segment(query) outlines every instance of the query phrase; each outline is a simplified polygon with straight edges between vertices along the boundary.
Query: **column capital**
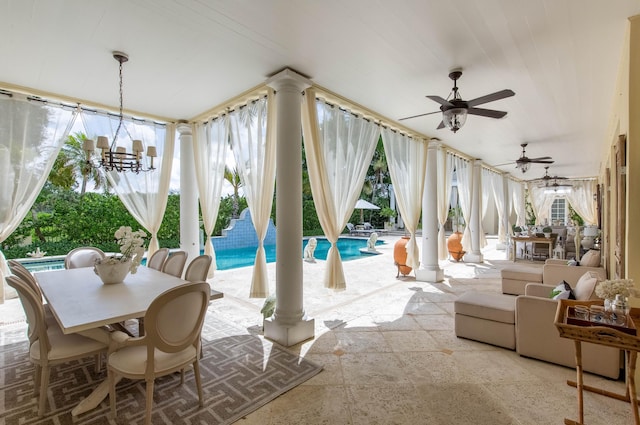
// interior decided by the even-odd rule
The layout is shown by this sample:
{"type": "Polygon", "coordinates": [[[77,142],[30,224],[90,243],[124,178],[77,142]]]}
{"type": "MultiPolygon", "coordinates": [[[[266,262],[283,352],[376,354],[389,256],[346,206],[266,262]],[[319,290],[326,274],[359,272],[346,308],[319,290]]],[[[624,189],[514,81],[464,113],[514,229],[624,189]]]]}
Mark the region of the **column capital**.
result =
{"type": "Polygon", "coordinates": [[[193,128],[191,123],[184,121],[186,122],[179,122],[176,126],[176,128],[180,135],[180,137],[185,136],[191,136],[193,133],[193,128]]]}
{"type": "Polygon", "coordinates": [[[441,142],[439,140],[433,139],[428,141],[428,149],[430,150],[435,149],[439,149],[443,146],[441,142]]]}
{"type": "Polygon", "coordinates": [[[266,80],[265,84],[277,91],[280,90],[289,90],[301,92],[312,85],[312,81],[289,68],[284,69],[266,80]]]}

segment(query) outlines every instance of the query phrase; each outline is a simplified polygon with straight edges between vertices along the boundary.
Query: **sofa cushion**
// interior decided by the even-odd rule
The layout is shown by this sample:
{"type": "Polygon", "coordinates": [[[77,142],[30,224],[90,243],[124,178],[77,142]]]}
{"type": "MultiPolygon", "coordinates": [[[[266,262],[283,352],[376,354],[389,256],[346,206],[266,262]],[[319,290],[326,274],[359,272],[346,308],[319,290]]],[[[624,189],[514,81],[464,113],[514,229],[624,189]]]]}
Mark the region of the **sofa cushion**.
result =
{"type": "Polygon", "coordinates": [[[454,303],[454,313],[492,321],[510,324],[514,324],[515,320],[515,301],[516,297],[502,294],[469,291],[460,295],[454,303]]]}
{"type": "Polygon", "coordinates": [[[588,300],[593,298],[597,298],[595,295],[595,288],[599,280],[599,277],[597,273],[593,271],[589,271],[582,275],[576,284],[574,292],[576,299],[581,301],[588,300]]]}
{"type": "Polygon", "coordinates": [[[580,260],[580,265],[582,266],[593,267],[599,267],[600,265],[600,251],[594,250],[590,250],[582,256],[580,260]]]}
{"type": "Polygon", "coordinates": [[[513,267],[508,267],[501,270],[501,279],[507,279],[518,280],[528,282],[542,282],[542,268],[538,268],[519,266],[511,266],[513,267]]]}
{"type": "Polygon", "coordinates": [[[568,299],[575,300],[575,296],[573,291],[570,285],[565,281],[562,282],[552,290],[550,297],[555,300],[564,299],[568,299]]]}

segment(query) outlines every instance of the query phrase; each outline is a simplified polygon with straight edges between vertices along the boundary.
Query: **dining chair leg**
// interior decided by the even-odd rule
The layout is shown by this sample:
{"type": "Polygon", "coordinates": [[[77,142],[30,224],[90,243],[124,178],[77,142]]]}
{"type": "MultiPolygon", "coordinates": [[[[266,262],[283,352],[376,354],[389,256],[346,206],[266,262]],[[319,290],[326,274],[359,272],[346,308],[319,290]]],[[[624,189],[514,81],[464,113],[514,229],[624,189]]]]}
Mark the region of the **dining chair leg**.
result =
{"type": "Polygon", "coordinates": [[[40,386],[42,369],[40,365],[36,364],[34,364],[34,396],[38,396],[40,393],[40,386]]]}
{"type": "Polygon", "coordinates": [[[196,383],[198,393],[199,401],[199,407],[203,407],[204,403],[203,402],[203,395],[201,379],[199,367],[199,363],[198,359],[196,359],[193,364],[194,375],[196,383]]]}
{"type": "Polygon", "coordinates": [[[154,380],[152,379],[146,381],[146,408],[145,425],[152,425],[151,419],[152,413],[153,402],[154,380]]]}
{"type": "Polygon", "coordinates": [[[38,416],[43,416],[44,414],[47,398],[47,391],[49,380],[49,365],[45,365],[41,367],[40,387],[39,396],[38,416]]]}

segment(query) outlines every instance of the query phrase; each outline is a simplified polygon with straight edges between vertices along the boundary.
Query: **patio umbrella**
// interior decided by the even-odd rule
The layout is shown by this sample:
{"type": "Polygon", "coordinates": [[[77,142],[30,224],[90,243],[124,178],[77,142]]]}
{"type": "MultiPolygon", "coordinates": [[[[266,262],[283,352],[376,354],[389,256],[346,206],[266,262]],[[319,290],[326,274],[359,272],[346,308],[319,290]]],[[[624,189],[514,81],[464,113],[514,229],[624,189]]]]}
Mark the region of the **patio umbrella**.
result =
{"type": "Polygon", "coordinates": [[[360,199],[356,202],[355,207],[355,209],[360,209],[361,214],[361,218],[360,222],[362,223],[364,222],[363,213],[364,209],[375,210],[379,209],[381,208],[365,200],[361,199],[360,199]]]}

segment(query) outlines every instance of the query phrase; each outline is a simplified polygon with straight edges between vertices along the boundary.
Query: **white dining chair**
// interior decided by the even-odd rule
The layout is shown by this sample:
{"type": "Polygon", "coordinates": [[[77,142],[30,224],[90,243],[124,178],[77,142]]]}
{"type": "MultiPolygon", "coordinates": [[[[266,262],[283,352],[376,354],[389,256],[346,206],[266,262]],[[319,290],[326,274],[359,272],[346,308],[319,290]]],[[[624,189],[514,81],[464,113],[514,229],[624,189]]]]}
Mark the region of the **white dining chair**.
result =
{"type": "Polygon", "coordinates": [[[162,271],[163,265],[169,254],[169,248],[160,248],[149,258],[146,265],[150,268],[160,271],[162,271]]]}
{"type": "Polygon", "coordinates": [[[65,258],[65,269],[70,269],[84,267],[93,267],[96,261],[106,258],[106,254],[101,249],[94,247],[79,247],[70,251],[65,258]]]}
{"type": "Polygon", "coordinates": [[[145,315],[146,331],[143,337],[132,338],[122,332],[114,332],[111,337],[117,347],[108,357],[107,364],[109,387],[109,394],[112,418],[116,419],[116,376],[134,380],[144,379],[146,383],[146,411],[145,424],[151,424],[154,384],[155,378],[167,375],[177,371],[181,371],[181,385],[184,381],[184,369],[192,364],[199,400],[199,406],[203,406],[203,396],[199,366],[200,336],[210,297],[210,285],[205,282],[195,282],[170,289],[161,294],[151,303],[145,315]]]}
{"type": "MultiPolygon", "coordinates": [[[[34,392],[39,398],[38,403],[38,416],[42,416],[45,410],[49,381],[50,367],[57,364],[66,363],[74,360],[92,356],[99,356],[108,349],[108,342],[103,342],[74,333],[65,335],[58,326],[48,325],[45,320],[45,314],[42,300],[29,286],[16,276],[8,276],[5,281],[16,290],[23,306],[28,326],[29,352],[29,360],[35,365],[34,392]]],[[[96,373],[101,368],[100,362],[96,362],[96,373]]],[[[108,333],[103,339],[109,340],[108,333]]]]}
{"type": "MultiPolygon", "coordinates": [[[[7,262],[11,273],[20,279],[32,289],[38,298],[42,301],[43,299],[43,294],[37,282],[29,270],[25,268],[22,264],[15,260],[8,260],[7,262]]],[[[44,303],[45,321],[48,325],[57,325],[57,322],[48,305],[44,303]]]]}
{"type": "Polygon", "coordinates": [[[162,270],[162,272],[170,274],[176,277],[181,278],[182,276],[188,253],[185,251],[178,251],[171,254],[165,261],[162,270]]]}
{"type": "Polygon", "coordinates": [[[202,281],[206,281],[208,276],[209,269],[211,265],[212,261],[212,257],[208,255],[200,255],[193,260],[188,266],[185,275],[184,279],[191,282],[202,281]]]}

